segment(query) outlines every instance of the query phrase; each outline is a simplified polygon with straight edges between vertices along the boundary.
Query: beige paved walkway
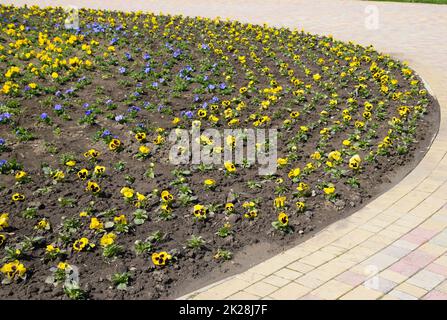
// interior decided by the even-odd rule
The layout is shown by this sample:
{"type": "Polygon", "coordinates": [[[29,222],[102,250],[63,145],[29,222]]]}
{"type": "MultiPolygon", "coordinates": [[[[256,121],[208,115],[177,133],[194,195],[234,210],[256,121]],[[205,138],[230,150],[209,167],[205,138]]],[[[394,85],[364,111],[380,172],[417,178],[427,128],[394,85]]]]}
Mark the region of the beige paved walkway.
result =
{"type": "Polygon", "coordinates": [[[211,0],[147,1],[91,1],[31,1],[13,0],[0,3],[37,3],[41,5],[69,4],[83,6],[130,10],[148,10],[159,12],[229,18],[258,23],[302,28],[312,33],[331,34],[342,40],[352,40],[364,45],[373,44],[377,49],[407,61],[428,83],[441,104],[441,126],[438,136],[422,162],[400,183],[356,213],[331,225],[309,240],[240,274],[185,296],[185,298],[204,299],[417,299],[447,299],[447,113],[447,14],[447,6],[413,4],[375,3],[361,1],[333,0],[320,1],[316,0],[275,0],[215,1],[211,0]],[[377,6],[379,15],[379,30],[365,29],[365,18],[375,10],[371,5],[377,6]]]}

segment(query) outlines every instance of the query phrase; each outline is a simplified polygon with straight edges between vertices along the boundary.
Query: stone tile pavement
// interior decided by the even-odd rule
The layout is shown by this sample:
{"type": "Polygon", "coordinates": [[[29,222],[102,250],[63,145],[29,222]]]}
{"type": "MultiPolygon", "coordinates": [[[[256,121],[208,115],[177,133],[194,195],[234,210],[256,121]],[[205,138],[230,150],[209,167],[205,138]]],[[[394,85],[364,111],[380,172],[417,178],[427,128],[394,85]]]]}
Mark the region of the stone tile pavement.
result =
{"type": "Polygon", "coordinates": [[[52,5],[68,5],[127,10],[140,10],[197,16],[230,18],[245,22],[260,23],[302,29],[312,33],[331,34],[340,40],[353,41],[363,45],[372,44],[377,49],[409,63],[425,80],[441,105],[441,120],[439,132],[430,149],[419,165],[397,185],[354,214],[329,226],[308,240],[242,273],[215,283],[182,297],[190,299],[447,299],[447,89],[447,48],[445,44],[447,37],[447,6],[420,4],[384,3],[348,0],[256,0],[237,1],[211,0],[117,1],[81,0],[53,1],[45,0],[37,1],[15,0],[1,3],[52,5]],[[378,14],[378,29],[366,28],[374,12],[378,14]]]}

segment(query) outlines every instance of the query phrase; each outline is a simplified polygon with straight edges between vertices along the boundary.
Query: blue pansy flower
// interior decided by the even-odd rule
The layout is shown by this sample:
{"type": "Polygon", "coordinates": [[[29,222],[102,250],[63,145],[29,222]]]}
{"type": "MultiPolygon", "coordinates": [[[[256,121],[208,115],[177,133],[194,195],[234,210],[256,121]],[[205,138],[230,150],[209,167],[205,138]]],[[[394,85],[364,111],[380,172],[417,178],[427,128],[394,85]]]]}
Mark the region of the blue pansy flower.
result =
{"type": "Polygon", "coordinates": [[[104,130],[102,134],[101,135],[102,138],[112,135],[110,134],[112,133],[108,130],[104,130]]]}
{"type": "Polygon", "coordinates": [[[193,117],[193,112],[191,111],[182,111],[181,114],[181,116],[185,116],[190,119],[193,117]]]}
{"type": "Polygon", "coordinates": [[[130,53],[126,52],[125,55],[127,59],[127,60],[131,61],[132,59],[132,55],[130,53]]]}

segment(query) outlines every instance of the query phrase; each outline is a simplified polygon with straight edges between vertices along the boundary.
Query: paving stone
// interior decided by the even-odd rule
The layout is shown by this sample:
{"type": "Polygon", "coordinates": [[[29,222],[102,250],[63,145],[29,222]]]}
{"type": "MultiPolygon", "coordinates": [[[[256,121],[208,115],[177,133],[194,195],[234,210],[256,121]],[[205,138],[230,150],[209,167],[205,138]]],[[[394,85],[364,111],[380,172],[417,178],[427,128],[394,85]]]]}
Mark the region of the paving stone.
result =
{"type": "Polygon", "coordinates": [[[399,300],[398,298],[389,294],[386,294],[379,299],[381,300],[399,300]]]}
{"type": "Polygon", "coordinates": [[[297,261],[290,264],[286,267],[293,270],[301,273],[305,273],[315,268],[300,261],[297,261]]]}
{"type": "Polygon", "coordinates": [[[416,266],[408,262],[404,261],[401,260],[392,265],[389,269],[394,272],[399,273],[405,276],[409,277],[417,272],[421,268],[418,266],[416,266]]]}
{"type": "Polygon", "coordinates": [[[445,248],[447,248],[447,230],[445,230],[434,236],[430,241],[430,243],[433,243],[437,245],[441,246],[445,248]]]}
{"type": "Polygon", "coordinates": [[[447,293],[435,290],[430,292],[429,292],[424,296],[421,298],[424,300],[447,300],[447,293]]]}
{"type": "Polygon", "coordinates": [[[403,257],[400,261],[400,262],[404,262],[417,266],[421,268],[427,265],[431,262],[437,257],[435,256],[427,253],[421,250],[416,250],[403,257]]]}
{"type": "Polygon", "coordinates": [[[378,252],[378,250],[374,249],[369,249],[361,246],[357,246],[344,254],[343,255],[344,258],[355,263],[359,263],[363,261],[374,254],[378,252]]]}
{"type": "Polygon", "coordinates": [[[447,249],[447,248],[430,242],[427,242],[418,248],[418,250],[422,251],[428,254],[433,256],[438,257],[445,253],[447,249]]]}
{"type": "Polygon", "coordinates": [[[273,285],[277,287],[281,287],[285,285],[291,281],[286,279],[285,279],[274,274],[262,280],[265,282],[269,284],[273,285]]]}
{"type": "Polygon", "coordinates": [[[365,267],[368,266],[372,266],[376,268],[380,271],[386,268],[391,265],[395,262],[398,261],[398,258],[391,256],[388,255],[381,252],[374,255],[363,262],[362,263],[365,267]]]}
{"type": "Polygon", "coordinates": [[[261,297],[258,296],[253,294],[242,291],[241,291],[225,299],[228,300],[259,300],[261,297]]]}
{"type": "Polygon", "coordinates": [[[214,292],[210,292],[206,291],[207,292],[202,292],[192,297],[193,300],[220,300],[223,298],[218,293],[214,292]]]}
{"type": "Polygon", "coordinates": [[[446,266],[447,268],[447,255],[444,255],[440,257],[435,260],[434,263],[439,264],[443,266],[446,266]]]}
{"type": "Polygon", "coordinates": [[[256,296],[262,297],[270,295],[270,294],[278,289],[279,288],[275,286],[270,284],[263,281],[260,281],[244,289],[244,292],[251,294],[258,295],[256,296]]]}
{"type": "Polygon", "coordinates": [[[336,280],[330,280],[310,293],[312,295],[314,295],[322,298],[323,299],[332,300],[337,299],[349,291],[354,287],[352,286],[347,284],[336,280]]]}
{"type": "Polygon", "coordinates": [[[404,300],[418,300],[418,298],[407,293],[397,290],[393,290],[387,295],[397,298],[395,299],[404,300]]]}
{"type": "Polygon", "coordinates": [[[436,263],[433,263],[429,265],[425,268],[425,270],[430,271],[437,274],[441,275],[445,277],[447,277],[447,267],[436,263]]]}
{"type": "Polygon", "coordinates": [[[445,280],[435,288],[438,292],[439,291],[443,292],[447,294],[447,280],[445,280]]]}
{"type": "Polygon", "coordinates": [[[310,294],[308,294],[304,295],[304,296],[299,299],[301,300],[322,300],[323,298],[310,294]]]}
{"type": "Polygon", "coordinates": [[[345,248],[341,248],[333,245],[328,245],[320,249],[322,251],[331,254],[335,256],[338,256],[345,252],[346,252],[346,250],[345,248]]]}
{"type": "Polygon", "coordinates": [[[334,278],[337,280],[352,286],[357,286],[363,283],[368,277],[368,276],[362,273],[362,274],[357,273],[350,270],[349,270],[334,278]]]}
{"type": "Polygon", "coordinates": [[[234,278],[229,280],[215,286],[209,289],[207,292],[212,294],[217,297],[224,298],[225,298],[233,294],[250,286],[250,283],[246,281],[236,278],[234,278]]]}
{"type": "Polygon", "coordinates": [[[402,292],[417,298],[421,298],[423,296],[427,293],[427,290],[421,288],[417,286],[411,284],[407,282],[404,282],[396,287],[395,290],[402,292]]]}
{"type": "Polygon", "coordinates": [[[383,294],[382,292],[370,289],[363,286],[358,286],[351,291],[341,297],[340,300],[367,300],[376,299],[380,298],[383,294]]]}
{"type": "Polygon", "coordinates": [[[304,286],[294,282],[292,282],[279,289],[271,294],[270,295],[273,299],[280,300],[295,300],[305,295],[311,291],[312,290],[304,286]]]}
{"type": "Polygon", "coordinates": [[[446,278],[442,275],[440,275],[427,270],[422,270],[407,280],[408,283],[415,285],[428,291],[432,290],[434,288],[444,280],[446,278]]]}
{"type": "Polygon", "coordinates": [[[308,288],[314,289],[318,287],[324,283],[326,281],[317,278],[313,275],[309,273],[308,273],[296,279],[295,282],[304,286],[308,288]]]}
{"type": "Polygon", "coordinates": [[[284,268],[274,273],[274,275],[275,275],[288,280],[294,280],[298,278],[304,274],[287,268],[284,268]]]}
{"type": "Polygon", "coordinates": [[[349,234],[334,242],[335,245],[344,248],[348,249],[352,248],[358,244],[362,243],[362,242],[371,237],[375,233],[368,231],[359,229],[355,229],[355,230],[349,233],[349,234]]]}
{"type": "Polygon", "coordinates": [[[266,277],[265,276],[257,273],[255,273],[249,270],[240,274],[236,275],[236,278],[246,281],[252,284],[253,283],[257,282],[262,279],[266,277]]]}
{"type": "Polygon", "coordinates": [[[401,258],[408,254],[411,250],[406,248],[400,247],[394,245],[390,245],[382,250],[380,253],[396,258],[401,258]]]}
{"type": "Polygon", "coordinates": [[[316,252],[312,254],[301,259],[300,258],[300,262],[316,267],[321,265],[334,258],[335,256],[336,255],[326,252],[320,251],[316,251],[316,252]]]}
{"type": "Polygon", "coordinates": [[[418,245],[411,242],[400,239],[393,242],[393,244],[394,246],[401,247],[406,249],[413,250],[418,247],[418,245]]]}
{"type": "Polygon", "coordinates": [[[396,283],[400,283],[405,281],[409,277],[397,272],[396,272],[390,269],[385,269],[378,275],[381,277],[387,279],[396,283]]]}
{"type": "Polygon", "coordinates": [[[379,276],[378,275],[377,282],[378,285],[373,288],[374,289],[381,292],[386,293],[390,291],[395,287],[397,286],[397,283],[389,280],[383,277],[379,276]]]}

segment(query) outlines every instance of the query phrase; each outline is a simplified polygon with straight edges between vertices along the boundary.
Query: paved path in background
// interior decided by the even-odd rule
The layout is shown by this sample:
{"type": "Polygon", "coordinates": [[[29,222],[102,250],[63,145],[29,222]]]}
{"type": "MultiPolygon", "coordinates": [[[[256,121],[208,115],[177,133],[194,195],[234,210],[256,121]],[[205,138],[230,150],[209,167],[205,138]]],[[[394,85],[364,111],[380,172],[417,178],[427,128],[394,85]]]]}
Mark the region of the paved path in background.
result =
{"type": "Polygon", "coordinates": [[[247,22],[302,28],[306,31],[321,34],[332,34],[335,38],[367,45],[372,44],[377,49],[409,63],[428,83],[441,106],[441,123],[439,133],[422,162],[400,183],[354,214],[327,227],[310,239],[242,273],[211,285],[183,297],[195,299],[426,299],[447,299],[447,66],[447,5],[406,4],[340,0],[267,0],[221,1],[205,0],[124,1],[108,0],[30,1],[14,0],[1,3],[52,5],[65,5],[70,4],[83,7],[129,10],[142,10],[185,15],[229,18],[247,22]],[[376,31],[365,28],[365,18],[377,9],[379,16],[379,27],[376,31]]]}

